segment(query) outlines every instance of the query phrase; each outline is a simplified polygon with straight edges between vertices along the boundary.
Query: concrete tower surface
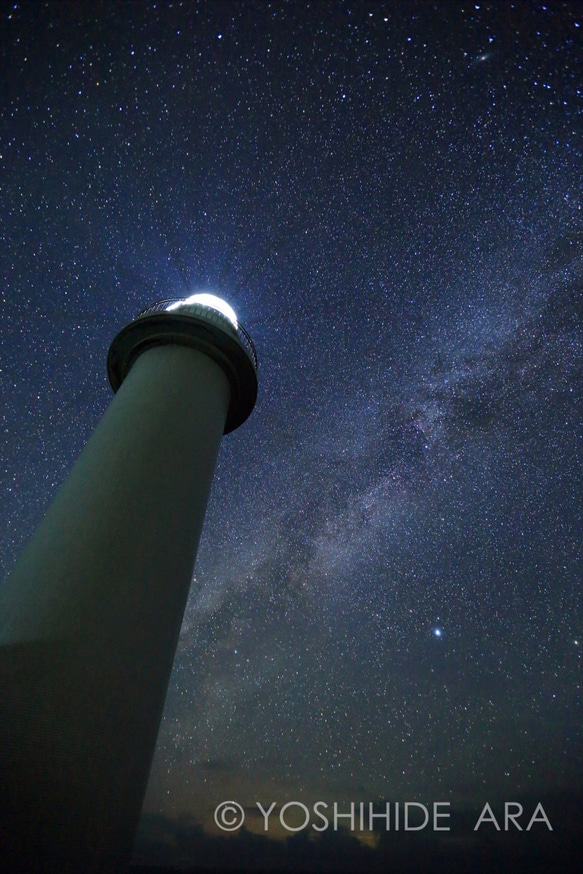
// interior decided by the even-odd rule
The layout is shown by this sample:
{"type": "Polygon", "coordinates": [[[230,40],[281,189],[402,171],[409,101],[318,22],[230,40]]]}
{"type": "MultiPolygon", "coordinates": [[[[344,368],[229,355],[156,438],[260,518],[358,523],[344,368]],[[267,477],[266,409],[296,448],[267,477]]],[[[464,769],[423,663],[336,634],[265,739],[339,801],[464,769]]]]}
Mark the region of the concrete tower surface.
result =
{"type": "Polygon", "coordinates": [[[221,436],[239,426],[252,411],[257,395],[256,355],[253,344],[228,305],[211,295],[196,295],[184,300],[162,301],[144,310],[113,340],[108,359],[108,374],[116,395],[0,593],[0,870],[68,874],[123,871],[129,864],[190,583],[221,436]]]}

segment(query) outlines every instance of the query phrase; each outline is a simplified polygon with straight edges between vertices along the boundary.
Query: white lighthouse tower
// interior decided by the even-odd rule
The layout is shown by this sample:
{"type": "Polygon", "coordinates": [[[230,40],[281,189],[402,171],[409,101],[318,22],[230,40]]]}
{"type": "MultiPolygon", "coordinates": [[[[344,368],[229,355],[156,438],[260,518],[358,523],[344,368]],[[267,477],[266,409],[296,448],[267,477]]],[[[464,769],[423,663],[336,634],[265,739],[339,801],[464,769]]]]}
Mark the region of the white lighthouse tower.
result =
{"type": "Polygon", "coordinates": [[[107,367],[115,397],[5,584],[0,589],[0,871],[74,874],[123,871],[129,863],[190,583],[221,437],[244,422],[254,408],[257,392],[256,352],[249,337],[226,302],[208,294],[153,304],[141,313],[112,341],[107,367]]]}

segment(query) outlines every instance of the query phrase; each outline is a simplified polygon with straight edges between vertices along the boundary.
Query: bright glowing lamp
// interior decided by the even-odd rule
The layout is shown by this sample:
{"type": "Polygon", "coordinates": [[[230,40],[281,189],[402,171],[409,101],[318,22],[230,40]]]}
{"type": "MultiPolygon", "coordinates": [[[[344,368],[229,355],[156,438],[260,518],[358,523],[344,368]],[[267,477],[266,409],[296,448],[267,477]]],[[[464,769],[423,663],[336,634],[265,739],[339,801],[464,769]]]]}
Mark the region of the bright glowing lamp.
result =
{"type": "Polygon", "coordinates": [[[198,293],[179,301],[174,302],[165,309],[171,311],[181,307],[196,304],[208,307],[217,311],[224,315],[233,325],[236,329],[238,326],[237,317],[232,307],[223,300],[215,295],[208,293],[198,293]]]}

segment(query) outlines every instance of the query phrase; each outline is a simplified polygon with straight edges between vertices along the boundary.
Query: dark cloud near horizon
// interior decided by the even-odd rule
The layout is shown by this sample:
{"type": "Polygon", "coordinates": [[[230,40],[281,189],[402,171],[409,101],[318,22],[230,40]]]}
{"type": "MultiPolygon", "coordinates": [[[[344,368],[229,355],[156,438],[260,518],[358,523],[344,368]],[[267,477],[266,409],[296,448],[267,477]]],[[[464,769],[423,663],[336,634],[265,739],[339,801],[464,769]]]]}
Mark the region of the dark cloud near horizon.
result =
{"type": "MultiPolygon", "coordinates": [[[[171,820],[159,815],[148,815],[142,822],[133,872],[149,871],[146,865],[168,866],[179,859],[183,870],[188,870],[189,862],[198,871],[204,859],[203,870],[355,870],[359,871],[430,870],[438,874],[456,869],[465,872],[480,870],[485,858],[489,870],[513,873],[565,869],[581,850],[581,839],[573,813],[580,807],[581,799],[577,794],[565,793],[538,799],[518,797],[523,813],[514,821],[525,830],[539,803],[554,829],[551,837],[542,817],[530,827],[527,845],[512,820],[505,829],[504,807],[490,808],[483,823],[475,830],[483,810],[439,808],[439,812],[448,811],[449,818],[438,820],[440,826],[448,825],[450,832],[383,832],[383,821],[375,821],[376,845],[364,844],[344,826],[335,831],[331,828],[319,833],[291,832],[278,839],[244,829],[231,837],[206,834],[201,826],[187,817],[171,820]],[[501,826],[497,832],[492,818],[501,826]]],[[[375,814],[386,810],[384,801],[374,804],[375,814]]],[[[419,825],[423,815],[416,810],[420,820],[411,819],[411,825],[419,825]]],[[[258,812],[251,807],[245,812],[250,815],[258,812]]],[[[270,816],[278,817],[281,805],[270,816]]],[[[323,821],[314,817],[315,823],[321,827],[323,821]]],[[[331,810],[325,809],[326,816],[332,817],[331,810]]],[[[339,811],[346,812],[349,808],[339,807],[339,811]]]]}

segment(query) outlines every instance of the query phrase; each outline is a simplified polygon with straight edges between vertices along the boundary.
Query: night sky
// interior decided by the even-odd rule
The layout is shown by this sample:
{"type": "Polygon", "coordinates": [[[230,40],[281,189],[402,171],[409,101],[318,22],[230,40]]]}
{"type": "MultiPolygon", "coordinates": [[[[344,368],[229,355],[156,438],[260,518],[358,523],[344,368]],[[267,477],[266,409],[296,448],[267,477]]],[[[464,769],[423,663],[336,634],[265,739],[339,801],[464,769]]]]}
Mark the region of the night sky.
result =
{"type": "MultiPolygon", "coordinates": [[[[213,810],[224,799],[244,806],[248,831],[265,834],[257,804],[277,803],[268,837],[291,838],[276,816],[283,803],[403,802],[444,803],[477,819],[485,802],[524,801],[526,826],[538,800],[580,821],[583,762],[581,708],[583,225],[581,190],[582,5],[574,2],[173,2],[27,2],[0,5],[1,87],[1,350],[0,555],[2,575],[9,571],[111,400],[105,362],[111,339],[141,309],[155,300],[211,290],[228,300],[258,347],[260,387],[257,406],[247,422],[223,441],[146,800],[136,859],[142,862],[196,861],[191,846],[236,847],[213,823],[213,810]]],[[[515,837],[524,846],[555,837],[562,824],[546,810],[556,831],[539,824],[515,837]]]]}

